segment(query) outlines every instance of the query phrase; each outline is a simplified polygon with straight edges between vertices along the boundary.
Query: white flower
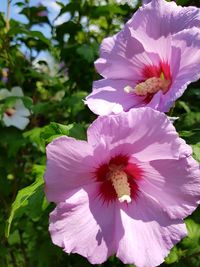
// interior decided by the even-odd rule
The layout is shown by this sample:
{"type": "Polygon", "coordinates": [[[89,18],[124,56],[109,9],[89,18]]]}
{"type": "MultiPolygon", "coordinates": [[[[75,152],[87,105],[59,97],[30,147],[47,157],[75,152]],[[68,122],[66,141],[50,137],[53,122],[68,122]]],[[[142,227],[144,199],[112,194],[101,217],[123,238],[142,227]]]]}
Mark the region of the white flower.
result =
{"type": "MultiPolygon", "coordinates": [[[[28,125],[29,121],[30,120],[26,117],[30,116],[30,112],[24,105],[22,100],[21,99],[17,99],[12,107],[6,109],[3,114],[3,120],[4,124],[8,127],[10,126],[14,126],[19,129],[22,130],[28,125]]],[[[19,97],[23,97],[24,95],[22,89],[19,87],[14,87],[10,90],[12,91],[8,91],[7,89],[1,89],[0,92],[0,100],[4,99],[8,97],[14,96],[19,97]]]]}
{"type": "Polygon", "coordinates": [[[136,0],[117,0],[115,1],[119,4],[123,4],[122,5],[127,3],[129,6],[134,7],[136,6],[138,1],[136,0]]]}

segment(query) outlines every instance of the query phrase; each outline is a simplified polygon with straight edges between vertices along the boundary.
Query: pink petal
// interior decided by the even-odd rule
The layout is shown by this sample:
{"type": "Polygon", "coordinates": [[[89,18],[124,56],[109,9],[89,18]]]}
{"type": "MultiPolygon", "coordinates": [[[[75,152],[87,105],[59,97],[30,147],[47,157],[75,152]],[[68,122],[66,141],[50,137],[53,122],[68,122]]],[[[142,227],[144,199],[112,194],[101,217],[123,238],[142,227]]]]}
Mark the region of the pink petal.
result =
{"type": "MultiPolygon", "coordinates": [[[[172,83],[168,91],[164,94],[162,93],[159,98],[156,109],[163,112],[169,112],[170,108],[174,105],[174,103],[178,97],[178,94],[174,93],[174,86],[179,93],[180,96],[181,89],[181,85],[178,85],[177,82],[177,77],[178,73],[179,73],[182,55],[182,52],[180,47],[179,46],[177,47],[174,46],[175,42],[172,41],[171,53],[169,57],[169,61],[172,77],[172,83]]],[[[153,99],[159,96],[155,96],[159,93],[155,94],[152,100],[155,104],[155,102],[157,100],[153,99]]],[[[154,107],[150,101],[147,106],[154,108],[154,107]]],[[[187,84],[189,84],[191,82],[187,80],[187,84]]]]}
{"type": "Polygon", "coordinates": [[[126,93],[124,89],[126,86],[130,86],[134,89],[135,85],[136,84],[131,81],[125,80],[114,80],[104,79],[99,81],[94,82],[93,87],[93,92],[89,95],[87,97],[85,102],[88,106],[95,114],[102,115],[106,115],[114,113],[116,114],[121,112],[124,111],[128,111],[132,106],[136,107],[143,104],[143,97],[138,96],[133,93],[126,93]]]}
{"type": "Polygon", "coordinates": [[[191,214],[196,208],[200,199],[200,186],[199,182],[200,174],[200,169],[199,164],[191,157],[175,160],[163,160],[153,161],[149,163],[144,163],[140,166],[144,172],[142,181],[139,187],[143,191],[148,194],[159,202],[164,211],[168,213],[171,218],[175,219],[179,218],[180,219],[184,218],[191,214]]]}
{"type": "Polygon", "coordinates": [[[162,36],[168,36],[169,34],[173,34],[192,27],[200,27],[200,10],[195,7],[185,7],[177,6],[175,2],[168,2],[164,0],[152,0],[151,3],[140,8],[128,22],[128,26],[135,31],[140,32],[141,35],[144,34],[151,36],[151,38],[157,39],[162,36]]]}
{"type": "Polygon", "coordinates": [[[47,146],[47,166],[45,174],[45,189],[46,195],[49,201],[59,202],[66,200],[66,193],[75,188],[79,189],[80,186],[93,182],[92,174],[93,168],[92,166],[93,162],[92,158],[93,150],[89,144],[85,141],[77,141],[72,138],[63,136],[55,140],[47,146]]]}
{"type": "Polygon", "coordinates": [[[97,146],[102,139],[105,147],[112,153],[122,153],[126,152],[127,154],[132,155],[139,160],[143,162],[159,159],[175,159],[188,156],[192,153],[191,149],[178,135],[174,127],[170,122],[166,115],[150,108],[140,108],[131,110],[127,113],[123,112],[120,114],[113,116],[105,116],[97,118],[97,120],[92,123],[88,130],[88,142],[92,145],[97,146]]]}
{"type": "Polygon", "coordinates": [[[121,223],[118,219],[117,226],[118,230],[122,227],[126,229],[122,238],[119,242],[119,246],[116,255],[125,263],[134,263],[138,267],[154,267],[159,265],[162,263],[172,247],[184,237],[187,233],[186,228],[182,220],[171,220],[166,213],[161,208],[156,201],[142,194],[141,194],[135,202],[130,205],[124,205],[123,209],[120,210],[121,214],[121,223]]]}
{"type": "Polygon", "coordinates": [[[88,258],[89,261],[94,264],[103,262],[116,251],[115,232],[114,225],[116,213],[120,213],[115,208],[115,204],[109,204],[105,203],[98,197],[99,187],[98,183],[84,187],[86,189],[81,189],[77,192],[76,192],[64,202],[59,203],[50,216],[50,224],[49,228],[53,243],[63,248],[64,251],[68,253],[77,253],[88,258]]]}
{"type": "Polygon", "coordinates": [[[124,29],[116,35],[112,37],[105,38],[101,44],[100,53],[100,58],[95,62],[95,66],[97,70],[104,78],[113,79],[122,79],[135,81],[139,81],[143,78],[141,69],[142,70],[145,65],[154,64],[158,64],[159,60],[158,56],[154,53],[149,53],[145,52],[141,43],[135,38],[131,34],[129,29],[125,25],[124,29]]]}
{"type": "Polygon", "coordinates": [[[189,30],[185,30],[173,36],[173,45],[179,47],[181,56],[180,57],[180,62],[178,66],[179,68],[176,76],[172,85],[170,89],[163,99],[164,102],[169,105],[168,102],[174,101],[182,95],[186,89],[189,83],[193,82],[199,79],[200,77],[200,72],[198,71],[200,64],[200,55],[199,51],[200,47],[200,33],[199,29],[195,28],[189,30]]]}

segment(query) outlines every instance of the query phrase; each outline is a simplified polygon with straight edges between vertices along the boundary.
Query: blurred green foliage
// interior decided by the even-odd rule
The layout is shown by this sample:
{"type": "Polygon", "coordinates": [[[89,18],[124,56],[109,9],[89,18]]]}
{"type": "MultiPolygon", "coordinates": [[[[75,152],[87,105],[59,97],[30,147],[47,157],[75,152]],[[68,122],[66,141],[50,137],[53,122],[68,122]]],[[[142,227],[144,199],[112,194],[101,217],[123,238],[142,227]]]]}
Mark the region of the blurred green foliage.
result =
{"type": "MultiPolygon", "coordinates": [[[[22,87],[25,95],[23,99],[25,106],[32,110],[31,120],[26,130],[20,131],[13,127],[0,126],[0,201],[1,205],[0,214],[0,267],[53,267],[57,266],[68,267],[92,266],[87,260],[78,255],[67,256],[61,249],[52,244],[48,231],[48,216],[54,206],[48,203],[43,193],[43,175],[45,168],[45,146],[56,137],[66,135],[81,139],[86,139],[86,130],[89,124],[95,117],[84,105],[82,100],[91,90],[92,82],[100,77],[94,70],[93,62],[98,56],[98,50],[102,39],[117,32],[136,10],[125,4],[118,4],[111,0],[104,1],[98,0],[71,0],[65,5],[56,1],[62,7],[58,17],[67,12],[69,20],[56,27],[49,20],[46,7],[41,5],[34,7],[29,6],[29,1],[19,1],[17,4],[22,14],[26,16],[28,23],[24,24],[12,19],[6,22],[5,15],[0,13],[0,88],[11,88],[16,85],[22,87]],[[51,30],[51,40],[45,37],[41,32],[32,30],[32,26],[47,24],[51,30]],[[53,60],[52,66],[45,61],[34,62],[41,51],[47,51],[53,60]],[[5,78],[4,70],[9,70],[5,78]]],[[[173,115],[181,118],[174,124],[181,136],[193,147],[194,157],[200,162],[200,82],[191,85],[173,110],[173,115]]],[[[200,212],[198,208],[186,221],[189,235],[173,249],[162,266],[181,267],[200,267],[200,212]]],[[[111,267],[132,266],[123,264],[113,256],[106,263],[97,266],[111,267]]],[[[11,102],[12,98],[0,102],[0,114],[11,102]]],[[[178,0],[177,2],[184,5],[194,4],[198,6],[199,2],[184,0],[178,0]]]]}

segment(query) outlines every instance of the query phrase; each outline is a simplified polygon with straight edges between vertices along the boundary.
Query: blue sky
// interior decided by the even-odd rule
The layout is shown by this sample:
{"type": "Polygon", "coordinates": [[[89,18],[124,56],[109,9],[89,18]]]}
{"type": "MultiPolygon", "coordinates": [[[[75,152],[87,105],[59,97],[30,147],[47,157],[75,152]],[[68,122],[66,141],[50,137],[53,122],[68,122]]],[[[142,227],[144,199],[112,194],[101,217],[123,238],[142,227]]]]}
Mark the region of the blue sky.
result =
{"type": "MultiPolygon", "coordinates": [[[[54,25],[58,25],[61,24],[69,19],[69,15],[68,14],[64,14],[61,16],[56,20],[55,19],[59,13],[60,11],[60,7],[56,2],[55,0],[30,0],[29,3],[30,6],[36,6],[40,4],[42,4],[48,8],[49,13],[48,17],[52,23],[54,20],[54,25]]],[[[18,13],[22,9],[15,5],[20,0],[11,0],[10,15],[10,17],[14,19],[23,23],[27,23],[27,20],[25,16],[18,13]]],[[[46,37],[51,38],[50,28],[47,24],[43,24],[42,26],[37,25],[32,27],[32,30],[36,30],[42,32],[46,37]]],[[[50,61],[51,59],[50,55],[46,52],[41,52],[37,58],[37,60],[43,60],[50,61]]],[[[6,16],[7,8],[7,0],[0,0],[0,12],[3,12],[6,16]]],[[[22,52],[26,54],[26,50],[25,46],[21,46],[22,52]]],[[[65,4],[67,4],[68,0],[61,0],[58,2],[61,2],[65,4]]]]}
{"type": "MultiPolygon", "coordinates": [[[[29,3],[30,6],[36,6],[40,4],[42,4],[47,7],[47,8],[49,12],[49,20],[53,22],[56,17],[59,13],[60,9],[60,7],[56,2],[55,0],[30,0],[29,3]]],[[[21,9],[17,6],[15,4],[20,1],[18,0],[11,0],[10,16],[16,20],[17,20],[24,23],[28,22],[25,16],[20,14],[19,13],[21,9]]],[[[33,30],[37,30],[42,31],[45,36],[50,37],[50,30],[48,26],[49,25],[44,24],[43,26],[35,26],[31,29],[33,30]]],[[[64,14],[55,21],[55,25],[61,24],[69,18],[67,14],[64,14]]],[[[7,6],[7,0],[0,0],[1,1],[0,8],[0,12],[2,12],[5,14],[6,14],[7,6]]],[[[60,0],[60,2],[67,4],[68,0],[60,0]]]]}

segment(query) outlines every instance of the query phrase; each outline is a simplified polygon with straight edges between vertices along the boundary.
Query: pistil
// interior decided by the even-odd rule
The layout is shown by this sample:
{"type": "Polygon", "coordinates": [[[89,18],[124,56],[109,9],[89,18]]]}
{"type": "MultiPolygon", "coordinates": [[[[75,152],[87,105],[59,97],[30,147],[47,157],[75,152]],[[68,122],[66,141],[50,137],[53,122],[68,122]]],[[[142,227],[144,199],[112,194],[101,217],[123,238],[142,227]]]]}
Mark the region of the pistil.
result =
{"type": "Polygon", "coordinates": [[[146,96],[148,94],[154,94],[158,92],[160,89],[164,94],[167,91],[171,81],[163,79],[162,77],[158,78],[156,77],[152,77],[143,82],[139,83],[134,89],[135,94],[139,95],[140,96],[146,96]]]}
{"type": "Polygon", "coordinates": [[[117,195],[119,202],[125,202],[130,203],[131,201],[131,191],[129,183],[127,174],[123,171],[123,167],[112,164],[109,167],[108,179],[110,179],[117,195]]]}
{"type": "Polygon", "coordinates": [[[6,109],[5,113],[9,116],[11,116],[17,111],[13,108],[9,108],[7,109],[6,109]]]}

